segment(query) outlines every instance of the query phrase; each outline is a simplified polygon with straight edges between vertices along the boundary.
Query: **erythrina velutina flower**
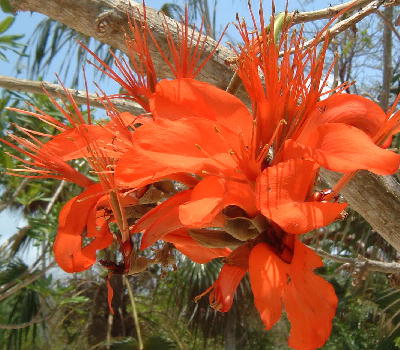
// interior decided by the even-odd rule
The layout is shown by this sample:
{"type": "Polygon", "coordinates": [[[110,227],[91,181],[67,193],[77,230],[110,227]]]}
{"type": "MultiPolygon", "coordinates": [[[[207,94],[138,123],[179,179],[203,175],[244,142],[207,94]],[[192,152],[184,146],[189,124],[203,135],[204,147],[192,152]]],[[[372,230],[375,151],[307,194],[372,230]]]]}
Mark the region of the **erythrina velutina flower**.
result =
{"type": "MultiPolygon", "coordinates": [[[[302,33],[289,32],[287,21],[275,22],[273,15],[269,26],[265,25],[261,9],[259,26],[252,13],[253,27],[251,32],[243,21],[236,24],[244,43],[236,50],[235,69],[248,95],[250,108],[231,93],[195,79],[217,48],[204,56],[206,40],[189,28],[187,12],[178,32],[179,45],[175,43],[169,26],[164,25],[169,53],[158,42],[149,29],[145,8],[140,23],[130,19],[130,34],[126,40],[130,62],[115,57],[116,71],[91,52],[98,63],[97,68],[120,84],[122,93],[101,97],[110,119],[107,123],[94,123],[90,115],[85,119],[71,96],[67,94],[74,113],[68,112],[52,101],[69,122],[69,126],[42,112],[19,112],[32,115],[61,131],[56,136],[19,128],[26,138],[10,134],[18,145],[2,140],[23,154],[24,172],[37,172],[34,176],[56,178],[73,182],[84,188],[83,192],[66,203],[61,210],[54,251],[56,261],[67,272],[83,271],[96,263],[96,251],[107,248],[115,241],[120,253],[119,259],[99,261],[112,273],[129,274],[141,272],[153,263],[170,264],[172,246],[195,262],[202,264],[221,257],[224,263],[218,278],[201,296],[209,294],[210,306],[225,313],[232,307],[236,289],[248,272],[255,303],[266,329],[270,329],[279,319],[284,308],[291,324],[289,346],[299,350],[316,349],[324,344],[329,336],[337,302],[333,287],[313,271],[323,263],[316,253],[301,242],[301,235],[327,225],[342,217],[347,204],[339,202],[336,196],[315,190],[319,171],[322,167],[345,174],[341,186],[357,171],[363,169],[382,175],[392,174],[399,168],[400,156],[386,149],[399,126],[400,114],[390,110],[387,114],[375,103],[363,97],[344,93],[346,85],[324,93],[329,73],[323,78],[324,61],[329,38],[322,40],[327,27],[319,34],[311,45],[305,46],[302,33]],[[174,79],[160,80],[152,58],[149,42],[159,51],[174,79]],[[144,109],[138,117],[127,112],[119,113],[111,101],[116,97],[133,100],[144,109]],[[98,179],[96,183],[66,162],[84,158],[98,179]],[[132,245],[137,233],[141,233],[141,250],[148,248],[162,240],[163,247],[141,257],[132,245]],[[110,223],[116,224],[117,230],[110,230],[110,223]]],[[[108,289],[111,306],[112,289],[108,289]]]]}
{"type": "MultiPolygon", "coordinates": [[[[376,138],[385,129],[385,137],[389,139],[394,129],[386,126],[393,122],[374,102],[359,96],[345,94],[339,89],[326,99],[321,100],[326,82],[322,80],[323,64],[328,42],[325,40],[318,54],[316,43],[305,49],[301,33],[290,35],[284,30],[279,43],[275,42],[274,31],[258,30],[256,34],[249,34],[245,24],[241,22],[238,26],[245,43],[238,53],[237,71],[250,98],[253,113],[236,97],[209,84],[186,78],[159,81],[149,99],[149,109],[153,119],[134,132],[132,148],[118,160],[115,172],[117,182],[122,189],[140,188],[163,179],[181,180],[188,188],[185,192],[172,196],[159,206],[170,208],[160,216],[158,207],[151,210],[132,227],[132,232],[143,232],[142,249],[185,229],[191,238],[208,247],[214,238],[215,247],[225,246],[235,250],[227,257],[219,278],[211,289],[210,300],[212,306],[221,311],[228,311],[232,303],[234,292],[248,270],[256,304],[267,330],[280,318],[283,303],[292,326],[289,343],[294,349],[312,349],[322,346],[329,336],[337,301],[332,285],[313,273],[314,269],[322,265],[321,259],[295,236],[326,225],[341,217],[346,204],[311,195],[320,166],[343,173],[352,173],[363,168],[379,174],[393,174],[400,165],[400,156],[378,146],[376,138]]],[[[261,15],[261,29],[266,28],[261,15]]],[[[273,19],[270,28],[274,27],[273,19]]]]}

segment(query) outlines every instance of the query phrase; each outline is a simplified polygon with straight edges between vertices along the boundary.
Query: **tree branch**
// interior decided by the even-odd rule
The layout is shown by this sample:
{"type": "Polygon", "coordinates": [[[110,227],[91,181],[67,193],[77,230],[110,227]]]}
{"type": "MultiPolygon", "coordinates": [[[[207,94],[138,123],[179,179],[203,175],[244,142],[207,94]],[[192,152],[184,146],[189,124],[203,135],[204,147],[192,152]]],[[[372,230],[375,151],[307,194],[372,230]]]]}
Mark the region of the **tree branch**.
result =
{"type": "Polygon", "coordinates": [[[364,257],[357,258],[341,257],[343,256],[332,255],[323,250],[311,248],[318,254],[322,257],[341,263],[348,264],[357,268],[361,268],[370,271],[386,273],[400,273],[400,263],[392,262],[383,262],[375,260],[371,260],[364,257]]]}
{"type": "MultiPolygon", "coordinates": [[[[353,14],[347,18],[337,23],[323,33],[317,38],[310,39],[304,43],[303,48],[306,48],[310,46],[315,45],[316,41],[319,42],[323,41],[327,35],[331,39],[343,32],[357,23],[370,14],[377,11],[380,6],[386,1],[382,0],[359,0],[357,1],[351,1],[347,3],[324,9],[311,12],[305,12],[301,13],[297,12],[289,13],[288,17],[293,25],[304,22],[332,17],[341,11],[352,5],[354,6],[349,10],[354,10],[368,4],[368,5],[353,14]]],[[[241,84],[239,76],[235,73],[234,73],[227,87],[226,91],[235,94],[241,84]]],[[[400,0],[394,0],[396,1],[386,2],[387,6],[392,6],[400,0]]],[[[284,56],[284,51],[280,51],[280,56],[284,56]]]]}
{"type": "MultiPolygon", "coordinates": [[[[364,171],[360,171],[341,192],[352,208],[358,212],[372,227],[377,232],[390,244],[397,250],[400,251],[400,185],[393,176],[380,176],[364,171]]],[[[332,187],[342,175],[323,169],[322,168],[321,173],[322,178],[332,187]]]]}
{"type": "MultiPolygon", "coordinates": [[[[131,0],[56,0],[49,1],[45,0],[11,0],[10,3],[14,11],[28,11],[39,12],[72,28],[83,34],[94,38],[126,53],[125,33],[129,33],[128,20],[127,14],[138,23],[143,22],[143,9],[141,4],[131,0]]],[[[214,56],[212,64],[206,66],[199,75],[199,78],[225,89],[233,71],[226,66],[225,61],[234,55],[230,49],[220,46],[218,54],[214,56]]],[[[151,8],[146,7],[146,21],[153,32],[154,38],[159,42],[161,47],[167,52],[167,45],[163,23],[167,24],[175,41],[178,39],[177,24],[174,20],[151,8]]],[[[150,50],[159,78],[170,77],[170,72],[157,48],[150,42],[150,50]]],[[[212,52],[216,45],[216,41],[210,38],[205,37],[204,55],[212,52]]],[[[196,35],[191,42],[196,43],[196,35]]]]}
{"type": "MultiPolygon", "coordinates": [[[[303,23],[318,20],[330,18],[338,14],[339,12],[348,8],[352,11],[356,10],[374,1],[372,0],[353,0],[345,3],[314,11],[306,12],[298,12],[296,11],[292,13],[292,18],[293,24],[303,23]]],[[[386,3],[390,3],[387,0],[386,3]]]]}
{"type": "MultiPolygon", "coordinates": [[[[43,82],[24,79],[20,79],[12,77],[0,75],[0,87],[10,90],[16,91],[20,91],[38,94],[45,94],[45,90],[51,95],[55,97],[61,96],[66,97],[67,93],[61,85],[51,83],[43,81],[43,82]]],[[[121,111],[128,111],[134,114],[138,114],[143,113],[143,109],[136,103],[122,99],[113,99],[112,101],[116,108],[121,111]]],[[[87,104],[87,99],[86,93],[87,92],[73,89],[66,89],[73,97],[78,104],[87,104]]],[[[98,95],[90,93],[88,96],[91,107],[92,106],[105,109],[105,107],[98,95]]]]}
{"type": "Polygon", "coordinates": [[[12,330],[17,329],[21,329],[29,327],[35,324],[44,322],[53,316],[53,314],[50,314],[45,317],[40,317],[42,318],[35,317],[30,321],[18,324],[0,324],[0,329],[12,330]]]}
{"type": "MultiPolygon", "coordinates": [[[[136,11],[142,7],[133,1],[128,2],[124,0],[52,0],[10,0],[14,10],[40,12],[86,35],[93,37],[118,49],[126,51],[125,44],[123,39],[127,21],[126,13],[129,11],[133,18],[140,22],[141,18],[136,11]]],[[[380,178],[365,172],[358,174],[344,190],[343,192],[350,205],[363,216],[382,237],[400,251],[400,223],[399,219],[400,207],[400,186],[393,177],[386,177],[380,178]]],[[[224,63],[236,55],[226,47],[220,46],[217,52],[204,68],[199,78],[222,88],[226,87],[232,75],[232,69],[224,63]]],[[[161,43],[165,43],[164,30],[162,24],[165,18],[155,10],[147,8],[147,21],[149,26],[154,32],[155,38],[161,43]]],[[[164,63],[157,50],[153,48],[152,53],[160,77],[167,76],[164,63]]],[[[366,15],[376,10],[376,6],[384,4],[390,6],[399,4],[400,0],[386,1],[368,1],[370,7],[362,13],[366,15]]],[[[345,29],[353,23],[354,15],[345,22],[333,28],[332,34],[345,29]]],[[[321,172],[331,186],[337,180],[337,176],[327,172],[321,172]]],[[[217,42],[208,38],[205,47],[205,54],[211,52],[217,42]]],[[[172,32],[176,38],[177,24],[171,19],[166,19],[172,32]]],[[[302,15],[297,14],[298,22],[302,15]]],[[[245,99],[243,94],[238,97],[245,99]]],[[[356,19],[361,20],[360,15],[356,19]]]]}
{"type": "MultiPolygon", "coordinates": [[[[382,90],[380,98],[380,104],[383,110],[387,110],[389,106],[389,101],[393,70],[392,61],[392,53],[393,49],[392,36],[392,29],[388,23],[392,23],[394,15],[393,8],[389,7],[384,10],[384,27],[382,40],[383,44],[383,71],[382,90]]],[[[380,13],[379,11],[376,12],[380,13]]]]}
{"type": "MultiPolygon", "coordinates": [[[[385,23],[391,30],[396,36],[400,41],[400,32],[396,29],[394,23],[393,25],[393,21],[389,21],[389,20],[381,11],[377,10],[375,12],[383,19],[385,23]]],[[[398,18],[400,19],[400,15],[398,18]]]]}
{"type": "Polygon", "coordinates": [[[0,301],[1,301],[9,297],[18,291],[26,287],[32,283],[39,279],[51,268],[57,265],[54,261],[53,263],[47,266],[45,270],[43,270],[38,273],[32,275],[31,277],[24,280],[0,295],[0,301]]]}
{"type": "MultiPolygon", "coordinates": [[[[327,35],[330,38],[332,38],[343,32],[366,17],[372,13],[376,12],[381,5],[386,4],[387,8],[388,8],[397,4],[400,4],[400,0],[389,1],[379,0],[369,1],[369,4],[353,14],[347,18],[339,22],[334,25],[320,36],[317,40],[322,41],[327,35]]],[[[307,47],[315,43],[315,39],[311,39],[304,44],[304,47],[307,47]]]]}

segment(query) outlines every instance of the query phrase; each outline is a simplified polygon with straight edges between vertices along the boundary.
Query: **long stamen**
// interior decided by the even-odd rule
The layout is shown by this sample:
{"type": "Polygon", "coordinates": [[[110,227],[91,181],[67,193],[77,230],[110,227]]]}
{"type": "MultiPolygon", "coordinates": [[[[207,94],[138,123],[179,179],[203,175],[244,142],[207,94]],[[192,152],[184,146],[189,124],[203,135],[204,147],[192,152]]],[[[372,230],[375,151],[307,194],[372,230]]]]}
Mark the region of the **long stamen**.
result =
{"type": "Polygon", "coordinates": [[[257,162],[261,162],[264,160],[268,153],[271,146],[274,142],[277,137],[278,133],[281,129],[283,125],[287,125],[287,124],[286,120],[282,119],[283,120],[280,120],[273,133],[271,137],[269,142],[264,145],[260,151],[259,155],[258,155],[256,160],[257,162]]]}
{"type": "Polygon", "coordinates": [[[248,184],[249,182],[248,180],[237,178],[212,172],[205,170],[201,170],[201,174],[209,176],[212,176],[220,178],[226,180],[241,183],[248,184]]]}

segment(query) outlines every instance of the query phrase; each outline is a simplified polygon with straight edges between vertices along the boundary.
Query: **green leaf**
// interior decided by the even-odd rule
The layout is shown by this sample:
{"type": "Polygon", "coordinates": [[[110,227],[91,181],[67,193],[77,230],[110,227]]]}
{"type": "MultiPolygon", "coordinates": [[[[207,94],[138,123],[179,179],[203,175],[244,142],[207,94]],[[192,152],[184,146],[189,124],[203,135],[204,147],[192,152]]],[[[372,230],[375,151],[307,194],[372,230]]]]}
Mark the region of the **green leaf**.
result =
{"type": "Polygon", "coordinates": [[[21,39],[24,35],[5,35],[0,37],[0,42],[4,42],[10,44],[8,45],[12,45],[23,46],[14,42],[17,40],[21,39]]]}
{"type": "Polygon", "coordinates": [[[6,31],[6,30],[10,28],[13,23],[15,19],[13,16],[10,16],[4,19],[4,20],[0,22],[0,33],[2,33],[6,31]]]}
{"type": "Polygon", "coordinates": [[[0,6],[3,11],[3,12],[8,13],[13,13],[12,7],[11,6],[9,0],[0,0],[0,6]]]}

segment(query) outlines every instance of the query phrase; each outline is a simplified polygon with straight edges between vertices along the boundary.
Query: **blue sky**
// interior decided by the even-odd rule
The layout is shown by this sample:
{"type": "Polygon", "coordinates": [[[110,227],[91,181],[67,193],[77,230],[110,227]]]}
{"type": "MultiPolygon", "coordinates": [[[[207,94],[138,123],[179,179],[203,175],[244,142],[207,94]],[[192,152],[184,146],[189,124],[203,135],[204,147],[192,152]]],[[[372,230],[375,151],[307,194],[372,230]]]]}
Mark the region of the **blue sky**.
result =
{"type": "MultiPolygon", "coordinates": [[[[217,27],[221,32],[226,24],[234,22],[237,12],[241,18],[249,19],[247,4],[247,0],[219,0],[217,3],[217,27]]],[[[26,41],[31,36],[37,24],[45,17],[37,13],[21,12],[17,16],[14,24],[7,34],[25,34],[26,41]]],[[[333,5],[342,2],[337,0],[320,0],[316,1],[304,0],[289,0],[289,11],[298,10],[302,11],[306,10],[308,11],[333,5]]],[[[15,66],[18,56],[9,52],[8,57],[10,62],[0,62],[0,74],[7,75],[15,75],[15,66]]],[[[173,2],[181,5],[185,2],[181,0],[146,0],[147,5],[154,8],[159,8],[164,2],[173,2]]],[[[60,65],[62,60],[62,54],[48,70],[50,72],[44,78],[51,81],[55,80],[54,73],[60,65]]],[[[232,40],[240,40],[233,25],[228,28],[227,39],[232,40]]],[[[277,12],[284,11],[286,0],[276,0],[275,4],[277,12]]],[[[270,13],[271,9],[270,1],[263,1],[265,13],[270,13]]],[[[9,14],[0,13],[0,20],[4,19],[9,14]]],[[[213,0],[208,1],[213,5],[213,0]]],[[[25,75],[21,73],[21,78],[25,75]]],[[[255,4],[259,1],[253,1],[255,4]]]]}

